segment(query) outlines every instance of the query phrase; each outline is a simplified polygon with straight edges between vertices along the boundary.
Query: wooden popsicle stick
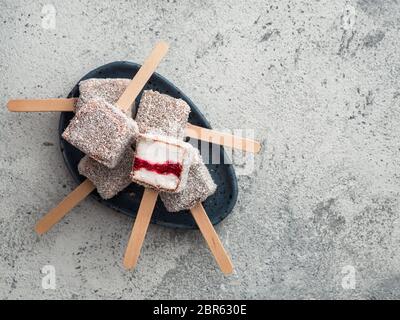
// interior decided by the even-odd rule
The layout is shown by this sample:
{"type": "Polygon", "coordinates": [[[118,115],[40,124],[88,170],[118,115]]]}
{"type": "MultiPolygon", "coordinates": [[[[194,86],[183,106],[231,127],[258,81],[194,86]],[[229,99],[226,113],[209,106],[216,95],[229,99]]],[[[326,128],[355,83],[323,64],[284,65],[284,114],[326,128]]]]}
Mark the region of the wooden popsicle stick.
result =
{"type": "Polygon", "coordinates": [[[190,124],[188,124],[185,129],[185,134],[189,137],[222,145],[224,146],[242,150],[248,152],[257,153],[260,151],[261,147],[260,143],[256,141],[250,139],[242,138],[230,134],[224,133],[209,129],[200,127],[190,124]]]}
{"type": "Polygon", "coordinates": [[[8,110],[12,112],[54,112],[75,111],[75,104],[78,98],[61,98],[59,99],[24,99],[10,100],[7,104],[8,110]]]}
{"type": "Polygon", "coordinates": [[[207,214],[204,208],[201,203],[199,203],[190,210],[199,228],[211,251],[215,259],[221,270],[225,274],[231,274],[233,271],[233,265],[218,236],[212,224],[209,219],[207,214]]]}
{"type": "Polygon", "coordinates": [[[148,228],[155,205],[158,197],[158,192],[147,187],[144,191],[142,199],[140,205],[127,246],[124,257],[123,264],[126,269],[131,269],[135,267],[137,263],[140,253],[143,242],[148,228]]]}
{"type": "MultiPolygon", "coordinates": [[[[188,123],[185,129],[185,133],[187,137],[222,145],[223,146],[234,148],[249,152],[257,153],[260,151],[261,147],[260,143],[250,139],[246,139],[225,133],[221,133],[214,130],[204,128],[188,123]]],[[[68,99],[41,99],[11,100],[8,103],[8,109],[12,112],[56,112],[58,111],[63,112],[74,111],[77,98],[70,98],[68,99]]],[[[122,106],[125,102],[121,102],[122,106]]]]}
{"type": "Polygon", "coordinates": [[[58,222],[72,209],[81,201],[88,196],[91,192],[95,190],[95,187],[92,182],[87,178],[85,181],[76,188],[54,208],[38,221],[35,227],[35,231],[40,235],[46,232],[53,226],[58,222]]]}
{"type": "Polygon", "coordinates": [[[170,46],[165,42],[159,42],[152,51],[144,63],[135,76],[116,103],[116,105],[124,111],[128,110],[134,102],[136,98],[145,85],[152,75],[162,59],[166,54],[170,46]]]}

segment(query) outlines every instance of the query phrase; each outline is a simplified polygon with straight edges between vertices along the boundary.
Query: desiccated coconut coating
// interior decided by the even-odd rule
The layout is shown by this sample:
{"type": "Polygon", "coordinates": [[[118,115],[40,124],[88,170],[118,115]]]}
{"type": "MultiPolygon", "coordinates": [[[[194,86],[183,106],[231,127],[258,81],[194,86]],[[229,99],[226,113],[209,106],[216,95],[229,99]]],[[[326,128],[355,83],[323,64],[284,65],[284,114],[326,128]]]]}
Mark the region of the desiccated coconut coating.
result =
{"type": "Polygon", "coordinates": [[[176,212],[189,209],[193,207],[198,203],[204,201],[215,192],[217,187],[214,182],[197,149],[193,148],[192,160],[185,188],[177,193],[168,193],[162,192],[160,195],[163,202],[166,208],[169,212],[176,212]]]}
{"type": "Polygon", "coordinates": [[[184,133],[190,111],[190,108],[186,102],[181,99],[176,99],[170,96],[151,90],[144,91],[140,101],[136,117],[135,119],[141,133],[147,133],[151,132],[174,137],[179,139],[183,139],[185,135],[184,133]]]}
{"type": "MultiPolygon", "coordinates": [[[[114,78],[108,78],[102,79],[93,78],[84,80],[79,83],[79,87],[80,95],[75,107],[77,112],[86,102],[95,98],[101,98],[110,103],[115,104],[123,93],[131,80],[130,79],[114,78]]],[[[126,112],[131,118],[131,108],[126,112]]]]}
{"type": "Polygon", "coordinates": [[[87,156],[81,159],[78,166],[79,173],[91,180],[96,187],[99,194],[103,199],[109,199],[113,197],[118,193],[124,189],[131,183],[130,174],[134,152],[129,146],[125,151],[121,159],[121,160],[115,168],[111,169],[103,165],[87,156]]]}
{"type": "Polygon", "coordinates": [[[133,143],[138,132],[138,128],[134,120],[128,117],[120,110],[111,104],[102,99],[93,99],[88,101],[77,112],[62,135],[63,138],[89,156],[95,160],[110,168],[115,167],[119,161],[127,147],[133,143]]]}

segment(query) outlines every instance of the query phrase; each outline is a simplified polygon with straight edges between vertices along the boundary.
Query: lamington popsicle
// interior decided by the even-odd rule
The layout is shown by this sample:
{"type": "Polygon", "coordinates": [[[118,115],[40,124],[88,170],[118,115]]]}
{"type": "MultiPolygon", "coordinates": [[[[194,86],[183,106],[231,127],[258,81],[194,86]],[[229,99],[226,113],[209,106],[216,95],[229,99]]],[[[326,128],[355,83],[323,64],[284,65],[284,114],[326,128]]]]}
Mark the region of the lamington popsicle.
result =
{"type": "Polygon", "coordinates": [[[70,143],[95,160],[110,168],[114,168],[120,160],[126,148],[133,143],[138,133],[138,128],[135,121],[114,105],[101,98],[94,98],[89,100],[82,106],[79,109],[61,136],[70,143]]]}
{"type": "MultiPolygon", "coordinates": [[[[145,91],[140,102],[136,119],[141,135],[158,134],[171,137],[175,137],[176,141],[182,141],[184,136],[184,129],[187,123],[190,108],[182,99],[175,99],[169,96],[153,91],[145,91]]],[[[127,269],[131,269],[136,265],[149,222],[159,193],[146,187],[144,193],[126,250],[124,258],[124,265],[127,269]]],[[[195,207],[191,208],[191,212],[222,271],[227,274],[232,272],[233,268],[232,264],[202,205],[199,201],[195,207]]],[[[153,158],[152,146],[156,146],[158,142],[153,135],[153,140],[145,148],[153,158]]],[[[200,154],[196,154],[193,147],[188,148],[192,159],[193,155],[198,156],[197,161],[199,161],[200,154]]],[[[202,200],[207,192],[203,192],[191,201],[202,200]]],[[[193,189],[198,186],[196,183],[192,182],[193,188],[188,186],[188,193],[197,191],[193,189]]],[[[208,185],[207,182],[211,184],[210,180],[205,180],[210,192],[214,190],[213,185],[208,185]]],[[[201,175],[192,175],[192,179],[196,179],[196,176],[201,177],[206,174],[203,171],[201,175]]],[[[141,137],[137,141],[137,149],[140,149],[141,137]]],[[[153,150],[162,150],[163,148],[158,147],[153,150]]],[[[168,199],[172,202],[175,199],[168,199]]],[[[200,165],[205,165],[200,161],[200,165]]],[[[182,199],[186,199],[182,195],[182,199]]]]}
{"type": "Polygon", "coordinates": [[[140,101],[136,119],[137,124],[141,135],[137,138],[136,149],[131,176],[133,181],[146,187],[152,188],[158,191],[173,192],[178,192],[185,186],[188,174],[192,152],[190,151],[193,147],[189,144],[182,141],[184,135],[184,131],[190,111],[190,107],[181,99],[176,99],[167,95],[151,90],[145,91],[144,92],[140,101]]]}
{"type": "MultiPolygon", "coordinates": [[[[137,141],[136,147],[139,152],[139,158],[137,152],[135,157],[131,177],[138,182],[136,171],[141,168],[136,167],[135,159],[146,158],[146,151],[151,158],[151,165],[160,166],[165,170],[165,162],[161,163],[154,163],[154,157],[159,149],[160,153],[169,150],[168,146],[160,147],[166,141],[161,141],[160,136],[174,138],[177,143],[182,141],[184,133],[184,129],[188,119],[190,108],[183,100],[173,98],[151,90],[149,91],[144,91],[137,111],[136,120],[141,135],[137,141]],[[141,147],[144,150],[140,151],[141,147]]],[[[158,196],[160,187],[157,190],[157,184],[154,178],[151,182],[152,188],[145,188],[139,208],[127,246],[124,257],[123,263],[126,269],[130,269],[136,266],[145,236],[158,196]]],[[[182,149],[175,148],[175,155],[182,149]]],[[[150,161],[146,161],[146,165],[150,164],[150,161]]],[[[156,161],[161,159],[156,157],[156,161]]],[[[147,186],[149,181],[145,181],[147,186]]],[[[174,162],[174,166],[178,163],[174,162]]]]}
{"type": "MultiPolygon", "coordinates": [[[[78,167],[79,173],[91,180],[96,187],[99,194],[103,199],[109,199],[113,197],[132,183],[130,176],[134,151],[129,145],[117,165],[113,168],[109,168],[86,155],[80,160],[78,167]]],[[[111,104],[115,104],[118,100],[127,86],[130,80],[126,79],[88,79],[80,83],[80,96],[77,105],[77,110],[84,105],[79,105],[82,101],[87,101],[94,98],[102,98],[111,104]]]]}

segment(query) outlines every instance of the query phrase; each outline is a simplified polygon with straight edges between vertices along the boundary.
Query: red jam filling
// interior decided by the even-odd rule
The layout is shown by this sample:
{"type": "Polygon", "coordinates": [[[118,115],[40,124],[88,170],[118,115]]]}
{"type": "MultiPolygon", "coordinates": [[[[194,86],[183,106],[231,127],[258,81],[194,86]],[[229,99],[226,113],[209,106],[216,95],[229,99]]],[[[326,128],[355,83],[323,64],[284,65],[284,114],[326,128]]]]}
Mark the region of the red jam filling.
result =
{"type": "Polygon", "coordinates": [[[158,174],[165,175],[172,174],[179,178],[180,178],[182,171],[182,165],[179,163],[177,163],[169,161],[162,163],[154,163],[135,157],[134,161],[133,168],[134,171],[142,169],[146,169],[146,170],[155,172],[158,174]]]}

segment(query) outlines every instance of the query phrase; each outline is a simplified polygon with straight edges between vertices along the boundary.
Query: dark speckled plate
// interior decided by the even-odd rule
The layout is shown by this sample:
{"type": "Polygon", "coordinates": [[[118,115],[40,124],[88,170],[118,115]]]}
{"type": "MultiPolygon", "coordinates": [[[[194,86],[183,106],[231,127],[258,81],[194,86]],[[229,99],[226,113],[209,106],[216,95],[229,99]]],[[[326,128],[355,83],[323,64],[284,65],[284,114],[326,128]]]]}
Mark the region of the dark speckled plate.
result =
{"type": "MultiPolygon", "coordinates": [[[[212,223],[216,224],[223,220],[232,211],[237,199],[237,182],[234,170],[222,147],[218,150],[220,151],[221,163],[229,163],[227,164],[208,164],[207,166],[214,180],[218,187],[216,193],[207,199],[203,204],[207,212],[212,223]]],[[[143,194],[144,188],[133,183],[113,198],[109,200],[104,200],[95,192],[91,193],[93,197],[105,205],[127,215],[135,217],[143,194]]],[[[156,72],[151,78],[144,89],[152,89],[186,101],[189,105],[191,109],[189,120],[190,123],[207,128],[211,128],[208,122],[191,100],[174,85],[156,72]]],[[[86,179],[79,174],[77,167],[80,160],[84,154],[60,137],[62,133],[74,115],[70,112],[65,112],[60,115],[59,130],[61,149],[66,164],[75,181],[79,184],[86,179]]],[[[177,213],[169,213],[165,208],[161,200],[158,199],[151,221],[153,223],[175,228],[196,228],[196,225],[189,211],[184,211],[177,213]]],[[[88,73],[79,81],[91,78],[132,78],[138,70],[140,65],[130,62],[122,61],[104,65],[88,73]]],[[[79,97],[79,89],[78,84],[72,90],[68,97],[79,97]]],[[[202,148],[212,148],[211,144],[201,144],[200,152],[202,148]]],[[[136,105],[139,104],[141,93],[136,100],[136,105]]],[[[191,139],[194,145],[198,145],[197,141],[191,139]]]]}

